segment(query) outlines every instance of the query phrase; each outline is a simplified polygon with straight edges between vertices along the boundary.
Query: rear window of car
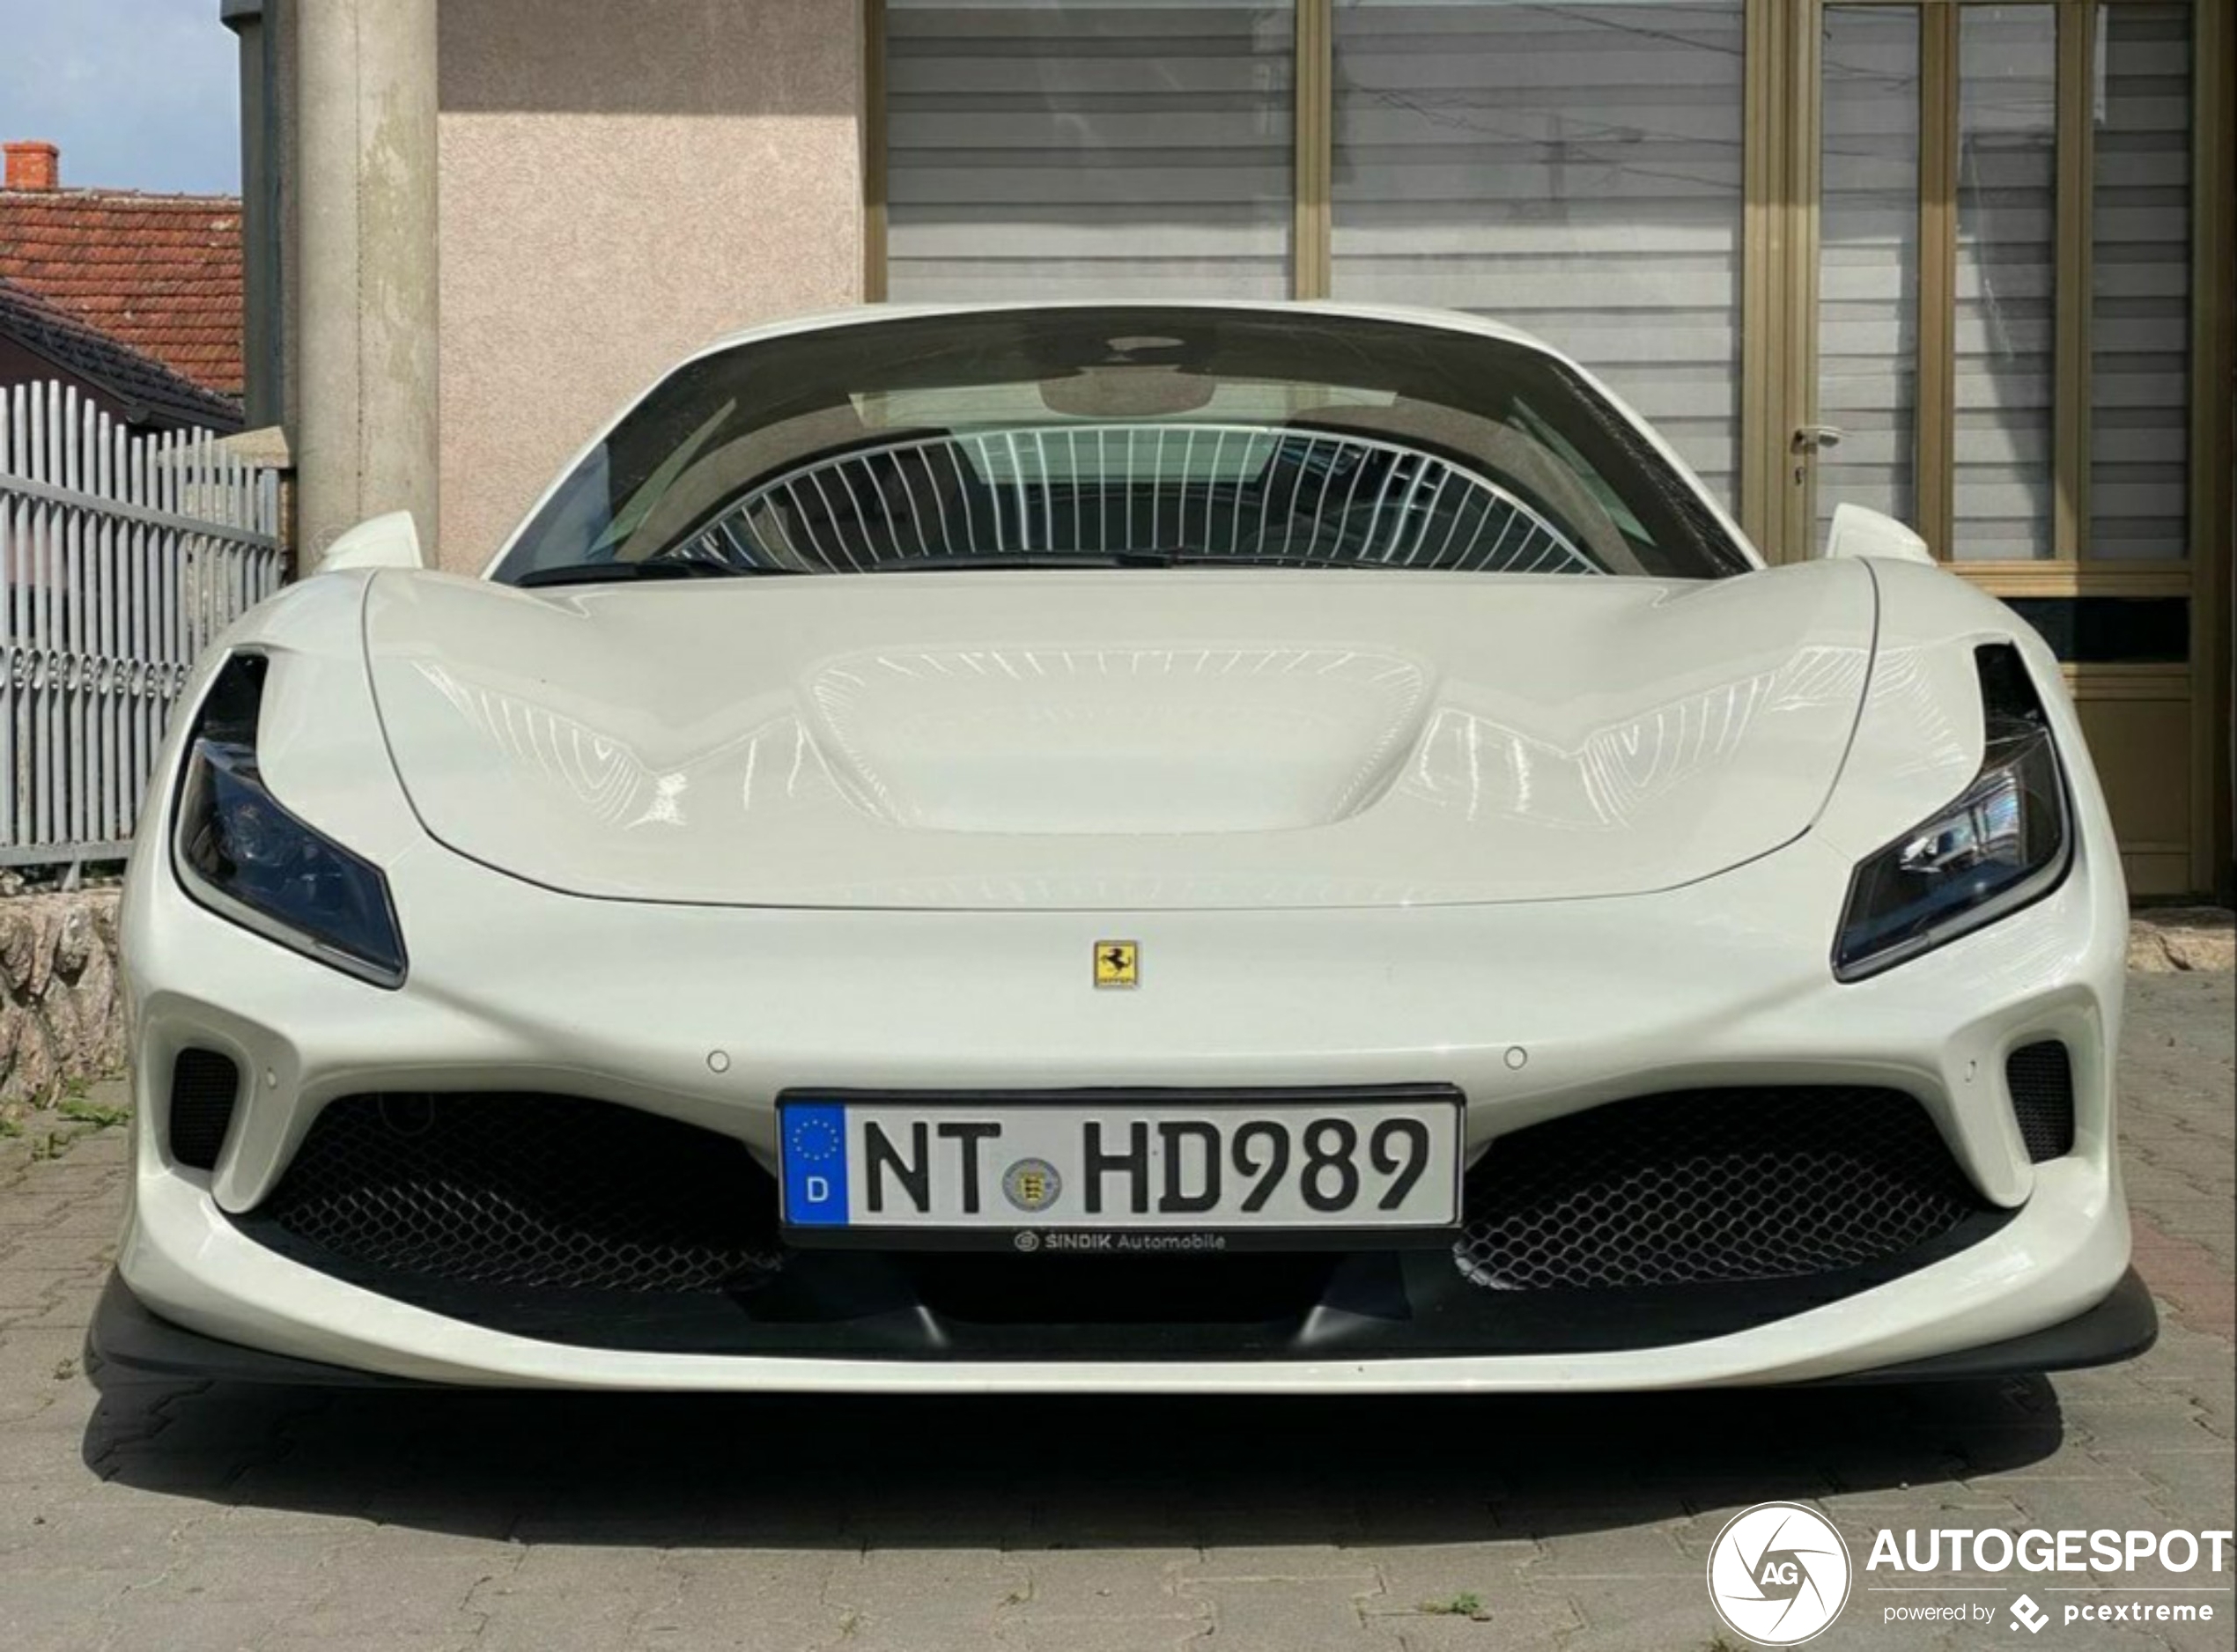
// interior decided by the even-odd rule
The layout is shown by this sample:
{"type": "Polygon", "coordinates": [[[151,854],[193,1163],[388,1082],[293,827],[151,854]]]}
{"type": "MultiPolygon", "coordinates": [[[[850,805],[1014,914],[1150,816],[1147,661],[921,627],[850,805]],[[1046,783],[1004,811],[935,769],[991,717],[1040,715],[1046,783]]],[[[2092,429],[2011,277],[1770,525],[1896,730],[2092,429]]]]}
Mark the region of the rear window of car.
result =
{"type": "Polygon", "coordinates": [[[518,537],[493,577],[522,585],[685,573],[847,574],[1018,566],[1221,566],[1716,578],[1752,565],[1687,479],[1595,390],[1558,360],[1525,344],[1429,325],[1318,313],[1110,306],[896,315],[742,344],[686,364],[645,398],[581,461],[518,537]]]}

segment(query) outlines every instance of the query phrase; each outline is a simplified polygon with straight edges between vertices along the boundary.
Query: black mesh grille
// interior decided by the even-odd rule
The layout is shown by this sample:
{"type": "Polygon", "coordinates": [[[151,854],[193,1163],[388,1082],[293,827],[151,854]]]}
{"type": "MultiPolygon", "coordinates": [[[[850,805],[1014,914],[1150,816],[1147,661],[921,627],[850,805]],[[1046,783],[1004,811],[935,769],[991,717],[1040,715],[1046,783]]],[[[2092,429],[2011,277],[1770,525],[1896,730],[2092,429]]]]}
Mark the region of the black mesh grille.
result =
{"type": "Polygon", "coordinates": [[[169,1141],[173,1159],[181,1164],[203,1169],[213,1169],[230,1125],[240,1088],[240,1069],[232,1058],[211,1051],[191,1049],[181,1051],[174,1059],[169,1111],[169,1141]]]}
{"type": "Polygon", "coordinates": [[[2040,1162],[2061,1157],[2073,1151],[2075,1128],[2071,1069],[2070,1053],[2064,1044],[2054,1040],[2033,1044],[2014,1051],[2007,1059],[2007,1080],[2016,1121],[2031,1161],[2040,1162]]]}
{"type": "Polygon", "coordinates": [[[1981,1206],[1920,1103],[1901,1092],[1853,1088],[1787,1088],[1682,1092],[1614,1103],[1516,1132],[1495,1141],[1467,1178],[1465,1228],[1455,1251],[1464,1272],[1480,1286],[1512,1290],[1596,1288],[1770,1280],[1831,1272],[1894,1256],[1948,1233],[1981,1206]]]}
{"type": "Polygon", "coordinates": [[[653,1292],[705,1291],[765,1274],[777,1265],[772,1185],[740,1141],[627,1107],[576,1098],[523,1093],[359,1095],[336,1100],[321,1111],[260,1218],[289,1235],[358,1267],[484,1284],[653,1292]]]}

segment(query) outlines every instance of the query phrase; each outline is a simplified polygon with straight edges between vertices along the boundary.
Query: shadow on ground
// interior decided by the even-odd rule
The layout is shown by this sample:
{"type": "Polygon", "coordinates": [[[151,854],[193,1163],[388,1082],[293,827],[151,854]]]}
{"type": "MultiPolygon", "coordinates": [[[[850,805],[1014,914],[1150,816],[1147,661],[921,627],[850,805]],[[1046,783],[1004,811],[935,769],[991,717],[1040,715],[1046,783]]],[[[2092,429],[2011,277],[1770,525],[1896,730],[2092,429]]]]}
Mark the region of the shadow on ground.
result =
{"type": "Polygon", "coordinates": [[[2035,1463],[2058,1449],[2064,1423],[2049,1383],[2028,1381],[1655,1396],[1317,1400],[658,1397],[108,1385],[82,1445],[90,1470],[130,1486],[213,1503],[351,1516],[425,1530],[530,1541],[801,1548],[1331,1545],[1365,1541],[1458,1543],[1625,1527],[1723,1507],[1961,1479],[2035,1463]]]}

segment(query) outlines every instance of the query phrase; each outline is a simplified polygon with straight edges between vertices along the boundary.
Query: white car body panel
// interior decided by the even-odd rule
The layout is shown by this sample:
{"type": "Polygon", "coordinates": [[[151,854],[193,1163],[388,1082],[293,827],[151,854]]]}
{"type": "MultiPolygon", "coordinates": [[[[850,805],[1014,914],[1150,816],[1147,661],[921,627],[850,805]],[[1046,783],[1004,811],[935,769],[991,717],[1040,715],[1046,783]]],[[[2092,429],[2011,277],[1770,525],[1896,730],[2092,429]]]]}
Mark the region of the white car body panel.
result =
{"type": "Polygon", "coordinates": [[[354,570],[384,568],[417,569],[426,566],[415,519],[409,511],[396,511],[371,519],[343,533],[326,549],[319,563],[319,572],[337,573],[354,570]]]}
{"type": "Polygon", "coordinates": [[[2126,1267],[2129,1241],[2106,1112],[2093,1115],[2071,1160],[2030,1167],[2003,1108],[1955,1100],[2000,1097],[2003,1055],[2041,1035],[2064,1036],[2092,1093],[2109,1091],[2125,941],[2125,908],[2086,876],[2012,919],[1867,983],[1836,985],[1787,915],[1839,889],[1846,865],[1819,852],[1770,858],[1690,889],[1639,899],[1387,912],[1145,913],[1136,925],[1156,984],[1120,998],[1077,990],[1098,923],[1065,913],[1015,913],[993,930],[969,913],[728,913],[679,906],[653,924],[639,906],[557,896],[445,856],[406,918],[426,961],[377,1019],[365,1014],[361,984],[311,964],[274,976],[267,945],[164,890],[160,908],[132,912],[133,933],[168,938],[144,976],[196,985],[142,998],[141,1167],[122,1270],[135,1289],[181,1324],[254,1346],[429,1380],[590,1386],[1168,1389],[1205,1381],[1232,1389],[1650,1387],[1802,1379],[1930,1356],[2062,1322],[2106,1294],[2126,1267]],[[1976,1247],[1859,1298],[1708,1345],[1537,1359],[1370,1361],[1333,1371],[1272,1361],[1228,1365],[843,1362],[650,1356],[527,1343],[395,1303],[270,1255],[225,1221],[264,1196],[319,1104],[393,1068],[398,1049],[412,1051],[425,1080],[568,1088],[741,1134],[765,1157],[775,1150],[774,1094],[804,1077],[831,1088],[1018,1088],[1092,1084],[1120,1067],[1144,1084],[1409,1081],[1432,1066],[1467,1091],[1474,1140],[1627,1094],[1643,1068],[1690,1082],[1885,1082],[1921,1095],[1985,1191],[2022,1214],[1976,1247]],[[170,1051],[215,1031],[267,1088],[301,1099],[291,1109],[253,1110],[208,1183],[165,1164],[153,1127],[170,1051]],[[1636,945],[1643,926],[1714,938],[1713,966],[1679,970],[1636,945]],[[868,973],[891,984],[871,1044],[844,984],[868,973]],[[645,983],[616,1003],[615,981],[645,983]]]}
{"type": "MultiPolygon", "coordinates": [[[[122,919],[137,1091],[135,1175],[119,1275],[162,1320],[226,1344],[370,1373],[468,1384],[639,1389],[1255,1391],[1661,1388],[1815,1380],[1975,1348],[2070,1322],[2120,1284],[2130,1250],[2112,1131],[2127,909],[2110,823],[2049,652],[2004,608],[1931,567],[1847,559],[1711,582],[1210,571],[955,574],[530,592],[390,566],[320,575],[255,609],[203,663],[182,700],[193,706],[227,649],[255,648],[270,661],[260,744],[265,780],[294,814],[386,873],[411,963],[388,992],[284,948],[196,903],[171,870],[170,785],[159,782],[129,872],[122,919]],[[272,1193],[322,1106],[367,1089],[541,1089],[624,1104],[730,1136],[772,1163],[781,1092],[1451,1084],[1465,1095],[1470,1154],[1518,1129],[1636,1094],[1651,1087],[1871,1084],[1916,1096],[1980,1198],[2012,1217],[1980,1242],[1855,1295],[1724,1336],[1612,1351],[1347,1360],[899,1360],[654,1353],[536,1340],[395,1301],[267,1249],[233,1224],[272,1193]],[[1975,648],[2011,640],[2023,652],[2067,765],[2078,848],[2064,881],[2021,911],[1868,980],[1836,982],[1828,953],[1853,867],[1964,790],[1983,752],[1975,648]],[[176,1163],[160,1125],[174,1055],[218,1048],[246,1074],[246,1092],[213,1170],[176,1163]],[[2047,1036],[2068,1044],[2077,1096],[2073,1152],[2031,1163],[2005,1092],[2004,1057],[2047,1036]],[[1140,942],[1143,985],[1122,994],[1088,988],[1089,949],[1114,933],[1140,942]]],[[[1469,318],[1310,306],[1518,338],[1469,318]]],[[[742,341],[895,315],[883,310],[761,330],[742,341]]],[[[158,771],[178,770],[183,714],[158,771]]]]}
{"type": "Polygon", "coordinates": [[[407,794],[429,834],[459,852],[554,889],[617,899],[780,906],[1138,909],[1452,903],[1647,892],[1707,877],[1792,841],[1815,819],[1837,775],[1864,689],[1873,618],[1868,572],[1854,564],[1819,564],[1736,582],[1419,574],[1379,581],[1347,572],[1077,572],[1053,590],[1045,575],[993,572],[536,594],[459,580],[376,580],[365,621],[378,708],[407,794]]]}

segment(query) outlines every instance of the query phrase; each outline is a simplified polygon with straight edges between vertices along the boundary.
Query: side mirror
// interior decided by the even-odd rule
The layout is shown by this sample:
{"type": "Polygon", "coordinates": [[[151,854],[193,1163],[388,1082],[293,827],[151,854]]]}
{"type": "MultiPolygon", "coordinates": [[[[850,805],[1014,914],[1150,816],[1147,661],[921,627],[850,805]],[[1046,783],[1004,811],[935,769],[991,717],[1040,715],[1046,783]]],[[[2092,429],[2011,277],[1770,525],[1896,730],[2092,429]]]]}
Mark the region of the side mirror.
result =
{"type": "Polygon", "coordinates": [[[1869,557],[1916,562],[1932,565],[1935,560],[1924,540],[1910,527],[1882,513],[1852,503],[1838,504],[1831,519],[1823,555],[1827,559],[1869,557]]]}
{"type": "Polygon", "coordinates": [[[414,520],[410,511],[397,511],[370,519],[346,532],[332,542],[316,564],[318,572],[368,568],[423,568],[425,564],[414,520]]]}

